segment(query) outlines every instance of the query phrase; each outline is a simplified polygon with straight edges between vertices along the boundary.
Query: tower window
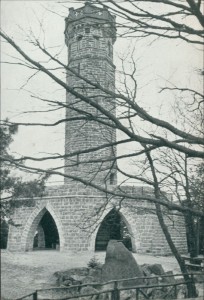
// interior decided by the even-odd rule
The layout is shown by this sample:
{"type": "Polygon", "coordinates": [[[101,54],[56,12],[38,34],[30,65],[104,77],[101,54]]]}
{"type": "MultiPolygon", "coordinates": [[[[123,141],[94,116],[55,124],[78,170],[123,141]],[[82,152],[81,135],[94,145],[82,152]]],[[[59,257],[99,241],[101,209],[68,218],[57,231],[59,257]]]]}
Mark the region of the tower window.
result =
{"type": "Polygon", "coordinates": [[[111,56],[111,45],[109,41],[108,44],[108,56],[111,56]]]}
{"type": "Polygon", "coordinates": [[[79,158],[79,154],[77,154],[76,161],[76,165],[78,166],[80,161],[79,158]]]}
{"type": "Polygon", "coordinates": [[[77,38],[77,50],[80,50],[82,47],[82,42],[83,36],[81,35],[80,34],[77,38]]]}
{"type": "Polygon", "coordinates": [[[94,39],[94,46],[97,48],[99,48],[99,36],[94,35],[93,37],[94,39]]]}
{"type": "Polygon", "coordinates": [[[85,28],[85,33],[90,33],[90,28],[85,28]]]}
{"type": "Polygon", "coordinates": [[[110,184],[113,185],[114,183],[115,175],[116,174],[112,173],[110,175],[110,184]]]}
{"type": "Polygon", "coordinates": [[[81,41],[83,37],[84,36],[80,35],[77,37],[77,41],[81,41]]]}

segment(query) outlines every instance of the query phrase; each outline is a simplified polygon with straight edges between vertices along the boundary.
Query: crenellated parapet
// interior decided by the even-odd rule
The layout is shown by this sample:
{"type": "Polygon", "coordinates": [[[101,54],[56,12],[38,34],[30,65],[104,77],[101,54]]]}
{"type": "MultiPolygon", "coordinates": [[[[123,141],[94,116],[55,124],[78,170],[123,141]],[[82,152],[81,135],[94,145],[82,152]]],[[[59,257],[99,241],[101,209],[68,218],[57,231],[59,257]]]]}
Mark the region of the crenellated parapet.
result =
{"type": "Polygon", "coordinates": [[[65,40],[67,47],[71,41],[76,40],[81,35],[94,35],[112,40],[112,45],[116,39],[116,29],[115,16],[110,14],[110,13],[105,7],[101,8],[92,5],[88,2],[86,2],[84,7],[78,8],[79,9],[70,8],[68,17],[65,20],[66,24],[65,29],[65,40]]]}

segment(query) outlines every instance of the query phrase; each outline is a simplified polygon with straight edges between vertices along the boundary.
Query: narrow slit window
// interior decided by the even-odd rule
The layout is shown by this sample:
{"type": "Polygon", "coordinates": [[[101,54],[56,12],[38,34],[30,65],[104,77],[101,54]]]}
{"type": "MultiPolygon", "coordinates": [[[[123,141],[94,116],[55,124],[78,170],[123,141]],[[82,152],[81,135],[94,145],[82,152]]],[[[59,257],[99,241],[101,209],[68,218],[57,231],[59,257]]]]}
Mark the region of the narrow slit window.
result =
{"type": "Polygon", "coordinates": [[[111,56],[111,45],[109,41],[108,44],[108,56],[111,56]]]}
{"type": "Polygon", "coordinates": [[[99,48],[99,36],[94,35],[93,38],[94,36],[94,42],[95,48],[99,48]]]}
{"type": "Polygon", "coordinates": [[[85,33],[90,33],[90,28],[85,28],[85,33]]]}
{"type": "Polygon", "coordinates": [[[79,36],[78,36],[76,40],[77,40],[77,50],[80,50],[82,47],[82,42],[83,36],[81,35],[79,36]]]}
{"type": "Polygon", "coordinates": [[[80,161],[79,158],[79,154],[77,154],[76,161],[76,165],[78,166],[80,161]]]}
{"type": "Polygon", "coordinates": [[[114,183],[115,175],[116,174],[112,173],[110,175],[110,184],[113,185],[114,183]]]}

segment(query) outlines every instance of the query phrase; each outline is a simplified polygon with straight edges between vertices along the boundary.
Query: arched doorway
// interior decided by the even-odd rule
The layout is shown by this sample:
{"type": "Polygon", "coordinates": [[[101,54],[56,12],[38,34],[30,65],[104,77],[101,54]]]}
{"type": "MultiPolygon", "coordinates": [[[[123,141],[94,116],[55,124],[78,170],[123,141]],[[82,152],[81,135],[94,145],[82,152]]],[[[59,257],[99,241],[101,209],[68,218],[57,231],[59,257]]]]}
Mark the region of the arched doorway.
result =
{"type": "Polygon", "coordinates": [[[40,250],[44,249],[48,250],[49,249],[59,249],[59,235],[56,224],[53,218],[49,212],[50,211],[45,210],[44,214],[41,219],[37,227],[33,240],[33,249],[36,250],[40,249],[40,250]]]}
{"type": "Polygon", "coordinates": [[[132,248],[131,235],[128,229],[128,227],[122,215],[116,209],[112,209],[106,216],[102,222],[98,230],[95,243],[95,251],[105,251],[107,247],[109,240],[113,239],[122,241],[127,248],[128,250],[132,251],[132,248]]]}
{"type": "Polygon", "coordinates": [[[39,248],[44,249],[56,249],[61,251],[64,250],[64,246],[65,242],[62,226],[60,219],[53,207],[48,203],[46,206],[36,207],[29,217],[24,227],[21,239],[21,249],[24,251],[32,251],[35,247],[35,249],[39,248]],[[54,241],[51,243],[49,241],[49,237],[54,231],[54,241]],[[43,225],[45,223],[50,224],[50,226],[43,225]],[[49,247],[46,248],[46,242],[49,247]],[[49,248],[52,243],[52,248],[49,248]],[[56,239],[59,238],[59,241],[56,239]],[[56,233],[57,230],[57,235],[56,233]]]}

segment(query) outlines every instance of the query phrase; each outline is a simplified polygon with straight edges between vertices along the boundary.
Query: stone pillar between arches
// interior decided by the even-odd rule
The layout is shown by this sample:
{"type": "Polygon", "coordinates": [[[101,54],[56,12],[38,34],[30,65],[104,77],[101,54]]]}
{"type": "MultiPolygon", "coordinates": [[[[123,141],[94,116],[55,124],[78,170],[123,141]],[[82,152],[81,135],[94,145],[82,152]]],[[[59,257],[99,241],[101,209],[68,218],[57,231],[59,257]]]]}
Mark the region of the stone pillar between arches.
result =
{"type": "Polygon", "coordinates": [[[45,248],[45,236],[43,228],[41,225],[42,224],[39,224],[37,229],[38,233],[38,248],[45,248]]]}

